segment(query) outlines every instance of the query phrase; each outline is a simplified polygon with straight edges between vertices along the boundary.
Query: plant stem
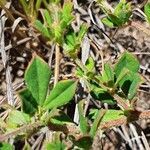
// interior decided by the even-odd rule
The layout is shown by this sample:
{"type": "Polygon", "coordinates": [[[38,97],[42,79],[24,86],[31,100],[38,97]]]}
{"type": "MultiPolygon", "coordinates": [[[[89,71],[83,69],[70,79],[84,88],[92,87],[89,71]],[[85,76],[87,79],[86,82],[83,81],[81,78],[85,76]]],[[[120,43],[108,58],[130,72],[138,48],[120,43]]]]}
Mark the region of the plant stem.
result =
{"type": "Polygon", "coordinates": [[[57,84],[59,76],[59,68],[60,54],[60,48],[58,44],[56,44],[55,51],[55,65],[54,78],[54,86],[57,84]]]}
{"type": "Polygon", "coordinates": [[[130,108],[127,104],[124,99],[123,99],[119,96],[117,94],[113,94],[115,95],[112,95],[117,102],[117,104],[119,104],[124,110],[128,110],[130,108]]]}
{"type": "MultiPolygon", "coordinates": [[[[141,112],[136,110],[130,111],[129,111],[127,116],[124,116],[118,119],[105,122],[101,123],[99,127],[99,129],[104,130],[111,129],[109,128],[120,126],[124,124],[131,123],[131,122],[143,119],[150,119],[150,111],[145,111],[141,112]]],[[[37,121],[37,122],[27,125],[25,125],[17,129],[16,130],[9,133],[0,135],[0,142],[4,141],[23,132],[28,131],[32,131],[30,130],[36,129],[41,126],[43,126],[46,124],[40,121],[37,121]]],[[[56,131],[58,131],[58,130],[63,132],[69,134],[69,133],[73,134],[78,132],[79,134],[80,132],[80,131],[78,127],[74,124],[70,125],[69,124],[63,127],[62,125],[59,129],[52,124],[49,124],[48,126],[50,130],[56,131]],[[56,128],[56,130],[54,129],[56,128]]],[[[105,110],[104,111],[105,113],[105,110]]]]}

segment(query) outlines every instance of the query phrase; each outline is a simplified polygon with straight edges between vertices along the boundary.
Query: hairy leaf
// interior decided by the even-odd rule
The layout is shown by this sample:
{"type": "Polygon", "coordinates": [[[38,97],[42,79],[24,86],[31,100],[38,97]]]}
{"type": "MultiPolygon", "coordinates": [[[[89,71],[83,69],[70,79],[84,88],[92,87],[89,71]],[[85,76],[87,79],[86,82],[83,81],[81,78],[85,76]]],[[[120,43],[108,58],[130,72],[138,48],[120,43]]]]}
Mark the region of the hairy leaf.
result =
{"type": "Polygon", "coordinates": [[[131,12],[131,4],[126,2],[126,0],[120,0],[119,4],[117,5],[114,11],[114,15],[116,15],[118,17],[122,24],[126,23],[129,19],[129,17],[130,17],[132,13],[131,12]]]}
{"type": "Polygon", "coordinates": [[[11,111],[7,119],[7,122],[10,128],[12,125],[12,127],[17,126],[19,126],[24,125],[29,123],[31,118],[30,117],[29,115],[17,110],[12,110],[14,111],[11,111]]]}
{"type": "Polygon", "coordinates": [[[45,37],[50,39],[51,37],[51,35],[47,27],[43,26],[45,25],[40,22],[42,21],[36,20],[34,24],[35,28],[41,32],[44,37],[45,35],[45,37]]]}
{"type": "Polygon", "coordinates": [[[48,87],[51,75],[51,72],[47,63],[38,56],[36,55],[35,54],[31,61],[25,73],[25,79],[27,86],[27,87],[30,91],[32,94],[32,95],[36,101],[40,106],[42,106],[46,98],[47,92],[48,87]]]}
{"type": "Polygon", "coordinates": [[[111,28],[115,27],[114,26],[113,22],[107,18],[103,18],[102,21],[105,25],[111,28]]]}

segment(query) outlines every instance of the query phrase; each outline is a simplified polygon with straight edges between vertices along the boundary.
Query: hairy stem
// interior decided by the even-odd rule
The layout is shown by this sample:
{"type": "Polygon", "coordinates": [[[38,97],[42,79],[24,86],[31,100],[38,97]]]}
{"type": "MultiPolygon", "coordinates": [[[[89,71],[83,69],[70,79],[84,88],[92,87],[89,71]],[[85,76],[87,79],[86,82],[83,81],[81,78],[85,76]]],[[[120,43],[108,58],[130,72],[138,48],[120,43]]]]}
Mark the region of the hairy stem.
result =
{"type": "Polygon", "coordinates": [[[60,54],[60,48],[58,44],[56,44],[55,53],[55,65],[54,78],[54,86],[57,84],[59,76],[59,68],[60,54]]]}
{"type": "MultiPolygon", "coordinates": [[[[124,124],[131,123],[131,122],[143,119],[150,119],[150,111],[145,111],[141,112],[136,110],[130,110],[127,115],[122,117],[118,119],[105,122],[100,123],[99,129],[104,130],[111,129],[109,128],[120,126],[124,124]]],[[[47,124],[40,122],[42,121],[37,121],[37,122],[27,125],[25,125],[17,129],[16,130],[9,133],[0,135],[0,142],[4,141],[8,139],[13,136],[15,136],[23,132],[30,131],[38,128],[38,127],[46,125],[47,124]]],[[[80,133],[80,131],[78,127],[74,124],[61,126],[57,126],[53,124],[49,123],[51,124],[48,124],[48,128],[51,130],[56,131],[60,131],[67,134],[72,133],[70,134],[80,133]]]]}

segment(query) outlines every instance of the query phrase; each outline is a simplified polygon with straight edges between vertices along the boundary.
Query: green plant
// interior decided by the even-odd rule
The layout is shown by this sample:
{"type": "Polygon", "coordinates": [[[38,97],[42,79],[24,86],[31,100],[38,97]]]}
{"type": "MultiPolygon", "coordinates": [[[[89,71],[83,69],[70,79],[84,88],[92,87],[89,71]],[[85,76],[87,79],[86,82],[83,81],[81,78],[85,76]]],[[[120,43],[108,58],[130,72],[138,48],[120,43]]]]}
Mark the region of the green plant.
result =
{"type": "Polygon", "coordinates": [[[144,7],[144,12],[146,16],[146,21],[150,23],[150,2],[147,2],[144,7]]]}
{"type": "Polygon", "coordinates": [[[73,18],[72,11],[72,2],[64,3],[63,7],[61,7],[60,3],[56,3],[52,2],[49,4],[47,9],[42,9],[41,12],[43,19],[44,22],[43,23],[39,20],[36,20],[34,25],[43,35],[44,36],[49,40],[59,44],[59,45],[63,45],[62,44],[64,40],[64,35],[67,29],[70,25],[74,17],[73,18]]]}
{"type": "MultiPolygon", "coordinates": [[[[18,96],[22,105],[17,110],[16,108],[6,104],[2,105],[2,111],[9,110],[5,119],[0,118],[0,126],[1,130],[0,141],[0,149],[4,150],[7,149],[14,149],[14,146],[11,146],[8,139],[13,138],[13,142],[21,139],[24,143],[23,149],[31,149],[28,139],[32,136],[44,132],[45,135],[47,131],[54,133],[51,139],[44,138],[42,144],[42,148],[47,150],[78,149],[91,149],[95,136],[103,133],[106,129],[141,119],[145,118],[149,118],[150,112],[148,111],[141,112],[137,110],[134,105],[136,100],[137,90],[140,84],[144,82],[143,77],[138,72],[140,65],[136,57],[127,51],[123,53],[115,64],[113,65],[108,62],[102,64],[102,70],[100,74],[96,68],[96,63],[92,56],[89,57],[84,65],[80,59],[80,47],[85,34],[88,33],[88,27],[85,23],[81,24],[79,30],[75,32],[71,24],[75,18],[73,15],[73,4],[70,0],[66,1],[62,4],[60,0],[29,0],[20,0],[20,3],[23,7],[24,11],[30,22],[41,34],[50,45],[55,43],[55,61],[54,84],[51,81],[52,72],[46,62],[34,53],[33,57],[26,70],[24,78],[25,82],[25,87],[18,92],[18,96]],[[78,80],[83,81],[85,85],[86,91],[95,101],[99,101],[102,103],[107,103],[109,109],[104,109],[93,106],[87,110],[87,99],[81,99],[76,103],[79,117],[79,123],[74,123],[68,114],[66,105],[72,100],[76,92],[78,80]],[[59,76],[59,63],[60,47],[65,57],[70,57],[76,65],[75,79],[63,80],[58,82],[59,76]],[[71,143],[68,147],[66,143],[67,140],[71,143]],[[37,15],[40,11],[41,16],[37,15]],[[109,108],[110,104],[113,108],[109,108]],[[65,134],[64,138],[61,137],[65,134]]],[[[125,25],[133,25],[132,17],[132,10],[131,3],[129,3],[125,0],[121,0],[114,8],[108,4],[106,0],[98,0],[99,5],[105,15],[102,21],[104,24],[111,28],[119,28],[125,25]]],[[[150,5],[149,2],[144,6],[144,11],[146,16],[146,20],[150,23],[150,5]]],[[[0,5],[4,5],[5,1],[1,1],[0,5]]]]}
{"type": "Polygon", "coordinates": [[[35,0],[37,1],[32,0],[26,1],[28,0],[19,0],[19,1],[22,6],[25,13],[28,17],[28,18],[31,23],[35,23],[33,22],[37,19],[38,15],[38,12],[41,6],[43,0],[35,0]]]}
{"type": "Polygon", "coordinates": [[[128,114],[136,113],[133,111],[136,111],[134,107],[135,98],[137,91],[139,85],[143,82],[143,78],[141,76],[138,72],[139,68],[139,63],[137,59],[131,54],[128,52],[124,52],[118,61],[113,67],[108,63],[105,64],[104,67],[102,74],[96,74],[98,73],[91,71],[94,69],[88,69],[89,66],[93,66],[91,67],[94,68],[94,62],[89,60],[87,61],[91,63],[86,64],[87,71],[82,70],[82,68],[78,68],[77,71],[77,75],[84,80],[91,94],[95,99],[100,101],[104,103],[108,103],[108,105],[114,105],[118,104],[119,108],[113,110],[109,109],[106,111],[96,109],[94,110],[92,109],[90,113],[90,118],[94,121],[91,130],[88,130],[87,119],[84,118],[82,114],[83,114],[83,107],[82,109],[79,102],[80,125],[81,131],[85,134],[89,133],[91,137],[94,137],[96,133],[99,125],[101,129],[101,123],[103,127],[103,122],[106,122],[116,120],[120,118],[129,117],[130,115],[128,114]]]}
{"type": "MultiPolygon", "coordinates": [[[[2,121],[5,133],[8,135],[14,132],[17,132],[17,136],[22,135],[26,138],[30,133],[36,127],[49,126],[49,124],[57,124],[55,123],[65,124],[71,120],[68,121],[68,117],[58,109],[59,107],[63,106],[68,103],[73,97],[74,96],[77,84],[77,81],[73,80],[64,80],[57,83],[55,87],[50,90],[50,95],[49,92],[49,83],[51,76],[51,71],[46,63],[40,57],[35,54],[34,55],[25,73],[25,79],[26,87],[18,92],[18,94],[20,98],[22,103],[21,107],[21,111],[19,110],[12,109],[9,114],[6,120],[6,122],[2,121]],[[24,132],[24,129],[28,131],[29,130],[30,132],[24,132]],[[62,114],[63,118],[61,116],[62,114]]],[[[5,146],[3,143],[3,147],[5,146]]]]}
{"type": "MultiPolygon", "coordinates": [[[[80,77],[86,79],[88,84],[88,87],[90,87],[92,96],[93,96],[97,99],[99,99],[104,102],[106,102],[110,104],[116,104],[116,102],[113,96],[116,94],[122,97],[123,103],[125,102],[128,107],[128,109],[132,108],[132,100],[135,96],[136,95],[138,86],[143,82],[143,81],[142,77],[138,74],[139,64],[139,63],[135,57],[131,54],[129,52],[125,52],[114,66],[113,68],[109,63],[104,64],[104,69],[102,73],[103,74],[98,74],[92,71],[90,68],[88,72],[86,72],[82,71],[82,68],[78,69],[78,71],[77,72],[80,77]]],[[[93,61],[91,61],[91,66],[93,66],[93,61]]],[[[127,108],[122,108],[125,109],[127,108]]]]}
{"type": "Polygon", "coordinates": [[[109,27],[118,27],[122,26],[129,21],[129,19],[132,13],[131,7],[131,3],[127,3],[127,1],[125,0],[120,0],[120,1],[115,8],[114,10],[113,7],[111,11],[106,5],[105,7],[105,3],[102,1],[99,2],[102,9],[106,15],[107,16],[103,18],[102,21],[103,23],[109,27]],[[113,9],[113,13],[112,11],[113,9]]]}

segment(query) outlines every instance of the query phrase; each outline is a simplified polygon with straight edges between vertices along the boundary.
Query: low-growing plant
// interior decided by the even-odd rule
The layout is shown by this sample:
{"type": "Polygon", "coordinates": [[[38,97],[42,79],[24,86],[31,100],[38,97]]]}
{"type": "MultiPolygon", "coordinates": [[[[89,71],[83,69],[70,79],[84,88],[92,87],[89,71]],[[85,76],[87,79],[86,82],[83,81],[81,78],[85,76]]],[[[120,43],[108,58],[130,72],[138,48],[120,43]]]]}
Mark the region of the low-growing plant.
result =
{"type": "Polygon", "coordinates": [[[41,6],[43,0],[35,0],[37,1],[32,0],[26,1],[28,0],[19,0],[20,4],[22,5],[23,9],[29,20],[32,24],[34,23],[38,16],[38,12],[41,6]]]}
{"type": "Polygon", "coordinates": [[[99,2],[101,7],[103,11],[106,15],[107,16],[103,18],[102,21],[103,23],[109,27],[118,27],[122,26],[129,21],[129,17],[130,18],[132,14],[131,4],[129,1],[129,3],[125,0],[120,0],[120,1],[114,9],[113,10],[113,7],[111,11],[105,4],[105,1],[101,1],[99,2]]]}
{"type": "MultiPolygon", "coordinates": [[[[14,149],[14,146],[9,145],[20,138],[24,143],[24,149],[31,149],[28,139],[40,132],[52,132],[53,136],[51,140],[44,138],[42,148],[49,150],[76,149],[91,149],[94,139],[98,135],[102,134],[107,129],[141,119],[149,118],[150,112],[146,111],[141,112],[137,110],[134,105],[137,99],[136,96],[140,84],[144,82],[144,78],[138,73],[140,65],[139,62],[135,56],[126,50],[114,64],[107,62],[102,67],[101,73],[97,71],[95,62],[92,57],[88,58],[84,66],[79,57],[80,47],[85,34],[88,32],[88,28],[86,24],[82,24],[77,32],[74,31],[71,25],[72,21],[75,19],[72,13],[73,11],[73,3],[70,1],[65,1],[63,5],[61,4],[59,0],[48,1],[44,0],[30,1],[20,0],[21,3],[26,14],[35,27],[47,41],[56,45],[54,83],[51,77],[53,74],[47,63],[42,58],[33,53],[33,57],[26,70],[24,78],[25,82],[25,87],[18,92],[18,97],[21,103],[21,108],[17,109],[7,104],[0,106],[5,110],[9,110],[5,120],[0,117],[0,125],[2,133],[0,136],[0,149],[14,149]],[[77,103],[79,122],[75,123],[64,110],[70,102],[74,98],[78,83],[78,81],[84,82],[86,90],[87,90],[94,101],[99,101],[113,107],[108,109],[90,108],[86,112],[86,99],[80,99],[77,103]],[[75,79],[62,80],[58,82],[59,58],[60,51],[59,48],[62,48],[64,55],[72,59],[76,65],[75,79]],[[38,19],[38,11],[42,14],[42,19],[38,19]],[[62,139],[61,136],[63,133],[67,136],[62,139]],[[10,137],[14,140],[9,142],[10,137]],[[70,142],[69,147],[66,141],[70,142]],[[45,5],[41,9],[41,4],[45,5]]],[[[119,28],[127,24],[131,18],[132,12],[131,2],[129,4],[126,0],[122,0],[115,6],[117,7],[109,9],[104,0],[98,0],[100,8],[104,11],[105,16],[102,20],[103,23],[109,27],[119,28]]],[[[144,8],[145,15],[148,22],[150,22],[149,10],[150,6],[149,1],[144,8]]]]}
{"type": "MultiPolygon", "coordinates": [[[[35,54],[34,55],[25,73],[25,79],[26,87],[18,92],[18,94],[21,100],[21,110],[11,109],[7,118],[5,122],[1,120],[2,127],[8,137],[7,136],[3,137],[0,137],[0,141],[10,137],[9,133],[17,132],[16,136],[22,136],[26,139],[30,133],[31,132],[37,127],[48,126],[52,118],[52,122],[58,122],[56,118],[61,119],[61,115],[63,115],[63,119],[59,123],[62,124],[70,121],[68,117],[62,112],[58,108],[68,103],[73,97],[74,96],[77,84],[77,81],[73,80],[64,80],[57,83],[56,86],[49,91],[52,88],[49,85],[50,80],[51,76],[51,71],[47,63],[43,61],[40,57],[35,54]],[[19,132],[18,130],[19,127],[19,132]]],[[[4,143],[4,147],[7,146],[4,143]]]]}

